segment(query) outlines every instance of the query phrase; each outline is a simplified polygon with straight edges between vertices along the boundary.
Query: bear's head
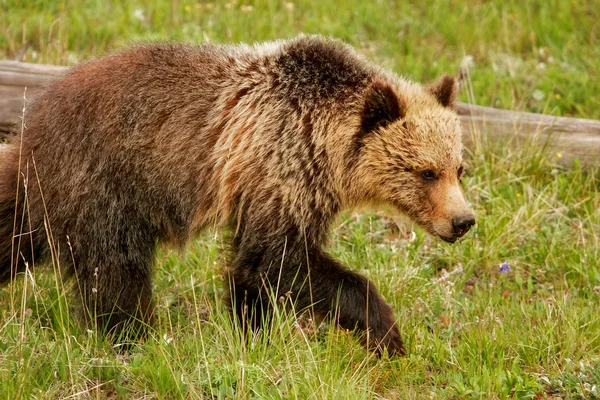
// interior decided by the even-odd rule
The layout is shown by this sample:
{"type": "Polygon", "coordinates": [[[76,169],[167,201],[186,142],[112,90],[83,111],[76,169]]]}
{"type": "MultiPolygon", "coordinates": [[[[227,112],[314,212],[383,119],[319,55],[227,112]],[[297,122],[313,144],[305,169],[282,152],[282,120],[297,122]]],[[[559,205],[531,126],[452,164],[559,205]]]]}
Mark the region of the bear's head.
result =
{"type": "Polygon", "coordinates": [[[430,233],[448,242],[454,242],[465,234],[475,223],[474,214],[466,203],[460,180],[464,170],[462,163],[462,132],[459,118],[454,108],[458,87],[456,79],[445,75],[436,83],[426,88],[419,85],[401,81],[397,84],[375,79],[364,92],[360,127],[353,137],[352,149],[354,160],[349,181],[350,201],[354,203],[381,202],[391,204],[422,226],[430,233]]]}

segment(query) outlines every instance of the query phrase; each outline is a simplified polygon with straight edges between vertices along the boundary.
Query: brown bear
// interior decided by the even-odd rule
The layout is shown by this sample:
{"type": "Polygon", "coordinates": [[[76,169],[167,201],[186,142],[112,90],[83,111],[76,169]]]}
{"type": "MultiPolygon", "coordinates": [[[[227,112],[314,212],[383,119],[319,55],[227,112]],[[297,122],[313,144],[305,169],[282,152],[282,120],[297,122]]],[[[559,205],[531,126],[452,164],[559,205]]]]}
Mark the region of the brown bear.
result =
{"type": "Polygon", "coordinates": [[[25,129],[0,156],[0,281],[7,282],[28,264],[55,256],[67,275],[73,275],[84,304],[95,325],[112,332],[132,331],[136,321],[152,322],[152,265],[157,243],[165,241],[181,245],[206,226],[229,226],[232,231],[232,254],[229,271],[229,300],[234,313],[256,330],[268,315],[272,296],[289,293],[298,311],[309,308],[319,317],[334,317],[341,327],[357,331],[372,350],[401,354],[405,351],[392,311],[368,279],[344,267],[324,251],[332,221],[341,210],[364,203],[390,203],[443,241],[454,242],[476,222],[461,189],[461,126],[453,106],[457,89],[455,79],[446,76],[427,89],[368,63],[350,47],[338,41],[315,36],[301,36],[295,39],[248,46],[157,44],[146,45],[80,65],[49,86],[25,116],[25,129]]]}

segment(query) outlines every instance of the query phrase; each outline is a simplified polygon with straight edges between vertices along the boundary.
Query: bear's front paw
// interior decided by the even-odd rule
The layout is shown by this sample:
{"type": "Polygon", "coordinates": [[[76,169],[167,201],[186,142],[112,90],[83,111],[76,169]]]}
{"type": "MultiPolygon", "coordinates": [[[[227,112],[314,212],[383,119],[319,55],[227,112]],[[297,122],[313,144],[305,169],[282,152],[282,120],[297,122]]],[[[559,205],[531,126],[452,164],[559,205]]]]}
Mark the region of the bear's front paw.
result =
{"type": "Polygon", "coordinates": [[[407,352],[398,329],[395,323],[393,326],[378,335],[378,332],[372,331],[370,337],[374,339],[372,344],[368,344],[380,358],[386,351],[389,356],[401,356],[406,355],[407,352]]]}

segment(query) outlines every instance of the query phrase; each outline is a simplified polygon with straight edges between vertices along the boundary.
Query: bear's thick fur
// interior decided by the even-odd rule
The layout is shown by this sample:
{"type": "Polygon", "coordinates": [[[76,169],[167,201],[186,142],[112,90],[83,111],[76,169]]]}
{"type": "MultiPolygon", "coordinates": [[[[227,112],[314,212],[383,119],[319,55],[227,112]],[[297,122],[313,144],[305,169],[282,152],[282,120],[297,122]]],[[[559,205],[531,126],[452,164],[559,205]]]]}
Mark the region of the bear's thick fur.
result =
{"type": "Polygon", "coordinates": [[[118,331],[136,321],[152,322],[152,265],[157,242],[183,243],[206,226],[223,225],[231,227],[233,256],[230,261],[230,301],[235,314],[257,328],[269,307],[267,292],[290,293],[297,311],[309,307],[322,318],[334,315],[339,326],[357,330],[373,350],[400,354],[406,352],[391,310],[369,279],[347,269],[323,250],[333,218],[343,209],[367,202],[392,204],[433,234],[453,243],[475,223],[459,184],[461,170],[461,127],[453,106],[456,90],[454,78],[446,77],[427,89],[370,64],[348,46],[336,40],[304,35],[293,40],[235,46],[155,44],[138,47],[75,67],[65,76],[52,84],[25,116],[26,129],[0,156],[0,280],[7,283],[25,264],[39,262],[50,255],[50,242],[67,275],[74,275],[85,305],[97,326],[118,331]]]}

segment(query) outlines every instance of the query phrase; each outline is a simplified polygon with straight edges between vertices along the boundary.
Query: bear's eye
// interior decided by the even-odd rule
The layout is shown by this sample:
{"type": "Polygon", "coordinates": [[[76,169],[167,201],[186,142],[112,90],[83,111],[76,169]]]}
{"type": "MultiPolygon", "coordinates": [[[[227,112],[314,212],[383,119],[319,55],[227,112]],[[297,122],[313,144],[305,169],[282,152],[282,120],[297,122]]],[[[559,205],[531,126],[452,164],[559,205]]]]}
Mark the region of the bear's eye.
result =
{"type": "Polygon", "coordinates": [[[421,173],[421,177],[425,180],[430,181],[436,179],[436,175],[434,171],[430,170],[426,170],[421,173]]]}

